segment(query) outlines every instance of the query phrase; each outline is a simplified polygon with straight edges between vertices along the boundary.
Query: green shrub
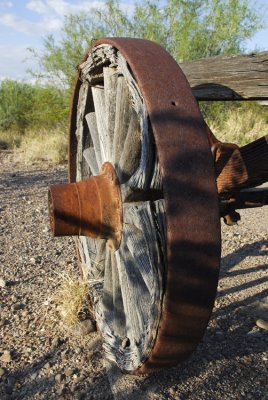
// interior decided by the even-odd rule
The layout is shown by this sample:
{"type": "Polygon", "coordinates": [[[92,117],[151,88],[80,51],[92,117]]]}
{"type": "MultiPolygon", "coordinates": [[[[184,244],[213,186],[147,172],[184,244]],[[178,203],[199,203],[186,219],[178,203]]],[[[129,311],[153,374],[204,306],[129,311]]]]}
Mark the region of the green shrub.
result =
{"type": "Polygon", "coordinates": [[[15,128],[22,132],[23,132],[30,122],[31,118],[32,108],[33,102],[34,90],[33,86],[29,84],[7,79],[7,80],[2,81],[0,88],[0,129],[5,130],[15,128]]]}

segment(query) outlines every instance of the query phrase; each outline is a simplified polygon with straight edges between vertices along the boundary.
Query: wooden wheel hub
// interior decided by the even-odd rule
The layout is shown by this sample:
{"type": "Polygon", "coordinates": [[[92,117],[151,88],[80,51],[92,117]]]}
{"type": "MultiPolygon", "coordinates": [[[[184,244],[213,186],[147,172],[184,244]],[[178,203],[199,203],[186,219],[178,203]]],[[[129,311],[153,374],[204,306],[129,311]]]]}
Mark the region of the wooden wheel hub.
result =
{"type": "Polygon", "coordinates": [[[72,236],[76,235],[88,236],[94,238],[108,239],[116,249],[119,245],[121,236],[122,224],[122,211],[120,190],[116,173],[111,163],[107,162],[103,164],[100,176],[93,176],[83,181],[66,184],[50,186],[49,193],[49,204],[51,228],[54,236],[72,236]]]}

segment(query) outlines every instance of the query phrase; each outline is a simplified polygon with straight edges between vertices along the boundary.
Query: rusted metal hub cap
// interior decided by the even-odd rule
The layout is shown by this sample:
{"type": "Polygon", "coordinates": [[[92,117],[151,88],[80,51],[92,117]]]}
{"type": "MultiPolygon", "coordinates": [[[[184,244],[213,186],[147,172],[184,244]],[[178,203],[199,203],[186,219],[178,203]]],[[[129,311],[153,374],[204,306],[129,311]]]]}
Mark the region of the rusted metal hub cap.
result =
{"type": "Polygon", "coordinates": [[[103,165],[99,176],[93,176],[83,181],[59,185],[54,185],[49,187],[49,203],[50,221],[52,232],[54,236],[74,236],[79,235],[97,238],[108,239],[114,248],[118,248],[121,239],[122,221],[122,212],[121,195],[117,176],[112,164],[106,162],[103,165]]]}

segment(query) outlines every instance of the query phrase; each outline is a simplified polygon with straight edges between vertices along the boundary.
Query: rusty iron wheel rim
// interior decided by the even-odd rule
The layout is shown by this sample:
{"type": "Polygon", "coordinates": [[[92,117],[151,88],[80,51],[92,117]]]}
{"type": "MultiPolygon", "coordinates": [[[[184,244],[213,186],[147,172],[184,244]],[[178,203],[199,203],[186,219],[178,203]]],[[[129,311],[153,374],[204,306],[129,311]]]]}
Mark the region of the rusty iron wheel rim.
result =
{"type": "MultiPolygon", "coordinates": [[[[173,366],[189,357],[195,349],[203,335],[212,311],[216,294],[220,260],[220,233],[219,210],[214,167],[205,126],[197,104],[192,94],[190,87],[178,65],[168,53],[160,46],[147,40],[118,38],[112,39],[107,38],[95,42],[93,47],[103,44],[111,45],[120,51],[125,58],[145,100],[152,128],[162,172],[167,221],[167,247],[168,269],[166,280],[166,287],[161,319],[153,349],[145,362],[132,373],[142,374],[154,371],[161,368],[173,366]]],[[[77,143],[75,133],[78,96],[81,83],[78,78],[74,92],[71,119],[69,149],[69,176],[71,182],[75,181],[77,143]]],[[[85,60],[92,48],[86,53],[85,60]]]]}

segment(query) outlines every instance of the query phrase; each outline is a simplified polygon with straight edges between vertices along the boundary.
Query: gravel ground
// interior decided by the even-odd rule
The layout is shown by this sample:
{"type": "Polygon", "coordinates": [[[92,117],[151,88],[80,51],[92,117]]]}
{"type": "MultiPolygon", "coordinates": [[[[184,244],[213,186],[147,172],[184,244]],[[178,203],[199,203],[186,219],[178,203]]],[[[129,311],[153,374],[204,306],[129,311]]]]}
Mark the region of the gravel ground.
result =
{"type": "Polygon", "coordinates": [[[47,199],[47,186],[51,183],[59,183],[66,180],[66,165],[54,167],[45,164],[25,165],[14,162],[12,153],[0,152],[0,325],[0,399],[116,399],[204,400],[213,399],[256,399],[268,400],[268,336],[267,325],[262,327],[262,321],[268,322],[268,280],[267,276],[268,262],[268,207],[242,212],[242,221],[236,227],[223,227],[223,244],[221,274],[215,307],[206,333],[197,350],[190,360],[175,368],[144,377],[131,377],[124,375],[104,360],[99,333],[76,335],[64,331],[51,297],[53,292],[60,282],[62,271],[79,275],[73,239],[63,238],[52,240],[48,226],[47,199]]]}

